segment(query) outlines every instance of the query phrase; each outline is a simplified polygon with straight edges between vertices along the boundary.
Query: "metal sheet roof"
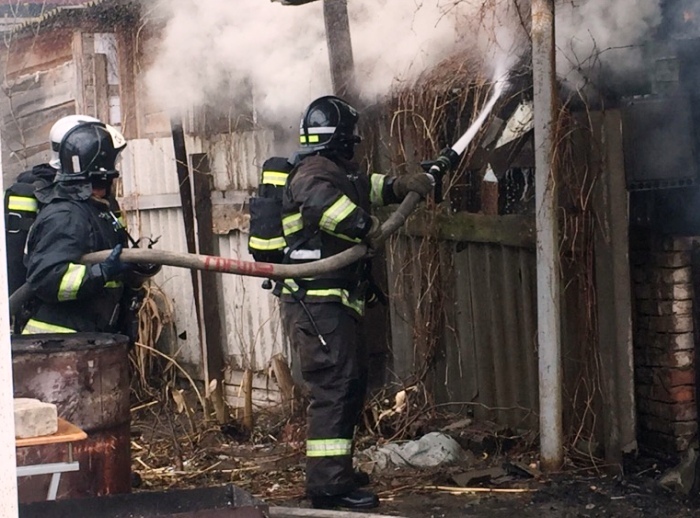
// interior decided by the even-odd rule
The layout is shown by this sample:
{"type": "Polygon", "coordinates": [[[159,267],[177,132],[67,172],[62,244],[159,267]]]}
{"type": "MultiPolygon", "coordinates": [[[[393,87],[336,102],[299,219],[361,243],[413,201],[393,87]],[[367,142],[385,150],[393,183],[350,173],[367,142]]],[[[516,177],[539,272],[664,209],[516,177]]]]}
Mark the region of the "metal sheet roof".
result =
{"type": "Polygon", "coordinates": [[[41,16],[34,18],[28,20],[15,26],[11,31],[13,33],[19,33],[29,28],[66,18],[79,12],[88,12],[88,10],[100,6],[110,7],[127,4],[136,3],[132,0],[89,0],[87,1],[74,1],[69,5],[58,5],[54,8],[45,10],[41,16]]]}

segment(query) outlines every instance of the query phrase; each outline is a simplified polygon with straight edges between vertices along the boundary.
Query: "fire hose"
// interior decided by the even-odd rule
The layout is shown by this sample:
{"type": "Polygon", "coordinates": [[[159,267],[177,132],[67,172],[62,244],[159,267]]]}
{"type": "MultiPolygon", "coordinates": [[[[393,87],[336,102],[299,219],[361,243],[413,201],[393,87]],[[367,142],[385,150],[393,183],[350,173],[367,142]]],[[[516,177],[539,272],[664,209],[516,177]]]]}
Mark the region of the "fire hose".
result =
{"type": "MultiPolygon", "coordinates": [[[[410,192],[397,208],[382,225],[380,235],[371,242],[370,247],[366,244],[357,244],[349,249],[330,257],[303,264],[281,264],[247,261],[222,257],[140,248],[124,249],[121,254],[121,259],[125,262],[157,264],[196,270],[233,274],[279,280],[291,278],[301,278],[312,277],[348,266],[366,256],[371,248],[376,249],[404,224],[409,215],[415,210],[421,199],[418,193],[410,192]]],[[[504,84],[500,81],[495,84],[494,93],[479,116],[460,139],[453,146],[443,150],[435,161],[425,162],[421,166],[436,180],[436,195],[443,176],[458,165],[460,157],[480,129],[502,93],[504,84]]],[[[33,293],[29,284],[25,283],[9,297],[10,314],[14,315],[32,297],[33,293]]],[[[112,250],[105,250],[84,255],[79,261],[84,264],[94,264],[104,261],[112,250]]]]}

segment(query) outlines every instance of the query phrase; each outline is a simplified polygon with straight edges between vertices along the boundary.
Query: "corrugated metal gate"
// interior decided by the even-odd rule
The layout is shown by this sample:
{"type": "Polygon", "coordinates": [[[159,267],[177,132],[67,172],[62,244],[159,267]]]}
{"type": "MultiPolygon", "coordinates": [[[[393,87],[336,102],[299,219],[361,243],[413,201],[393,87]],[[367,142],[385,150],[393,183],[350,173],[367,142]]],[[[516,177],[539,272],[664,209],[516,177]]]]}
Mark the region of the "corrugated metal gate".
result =
{"type": "MultiPolygon", "coordinates": [[[[187,250],[172,140],[168,138],[130,140],[121,162],[123,189],[120,200],[126,212],[130,230],[136,236],[161,236],[157,248],[182,252],[187,250]]],[[[227,364],[233,369],[250,368],[257,371],[265,370],[273,355],[285,351],[276,299],[261,287],[261,279],[229,275],[220,275],[218,293],[202,295],[218,298],[223,327],[223,340],[227,364]]],[[[214,139],[205,145],[197,139],[187,139],[187,153],[208,153],[216,192],[212,193],[215,207],[224,207],[230,213],[245,214],[241,205],[257,183],[259,165],[269,151],[268,132],[248,132],[243,134],[233,134],[214,139]]],[[[201,370],[202,354],[190,272],[184,269],[165,267],[154,279],[174,305],[177,342],[171,352],[177,353],[177,359],[198,374],[201,370]]],[[[247,251],[247,218],[238,217],[239,225],[221,231],[217,242],[220,255],[245,260],[252,260],[247,251]]]]}

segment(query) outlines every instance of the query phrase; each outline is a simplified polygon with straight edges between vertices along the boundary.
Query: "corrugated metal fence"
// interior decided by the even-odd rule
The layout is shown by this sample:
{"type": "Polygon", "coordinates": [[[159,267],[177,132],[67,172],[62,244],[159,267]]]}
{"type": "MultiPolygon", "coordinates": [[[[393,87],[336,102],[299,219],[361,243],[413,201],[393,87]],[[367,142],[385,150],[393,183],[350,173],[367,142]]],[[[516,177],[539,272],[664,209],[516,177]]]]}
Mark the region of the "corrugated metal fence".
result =
{"type": "Polygon", "coordinates": [[[399,379],[413,374],[415,368],[435,353],[432,385],[438,402],[453,405],[452,410],[472,409],[475,416],[495,420],[502,424],[519,428],[537,428],[538,388],[536,340],[535,250],[498,244],[442,241],[439,246],[426,247],[423,240],[402,236],[395,240],[389,262],[389,287],[395,292],[391,299],[392,332],[395,374],[399,379]],[[431,320],[440,322],[439,328],[421,337],[421,329],[429,325],[431,320]],[[436,335],[441,337],[437,343],[429,343],[436,335]],[[441,305],[441,310],[429,309],[435,304],[441,305]],[[438,297],[430,290],[442,292],[438,297]]]}

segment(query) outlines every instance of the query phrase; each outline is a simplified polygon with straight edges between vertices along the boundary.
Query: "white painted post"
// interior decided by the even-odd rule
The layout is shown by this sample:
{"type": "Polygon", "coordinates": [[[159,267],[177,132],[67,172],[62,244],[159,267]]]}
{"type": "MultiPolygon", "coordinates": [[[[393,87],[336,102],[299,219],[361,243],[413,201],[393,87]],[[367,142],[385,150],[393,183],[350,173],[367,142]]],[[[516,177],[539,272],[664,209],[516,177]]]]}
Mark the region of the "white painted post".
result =
{"type": "Polygon", "coordinates": [[[537,323],[538,329],[540,440],[541,462],[544,471],[558,470],[563,463],[562,383],[560,312],[561,291],[559,272],[559,234],[557,216],[557,196],[556,167],[554,163],[555,125],[557,106],[554,34],[555,14],[554,0],[532,0],[532,22],[535,141],[537,266],[537,323]]]}
{"type": "MultiPolygon", "coordinates": [[[[9,299],[8,295],[5,232],[5,226],[4,217],[0,217],[0,423],[4,423],[0,430],[0,486],[0,516],[9,518],[18,517],[18,504],[14,426],[14,406],[9,311],[9,299]]],[[[0,159],[0,192],[4,193],[2,164],[0,159]]]]}

